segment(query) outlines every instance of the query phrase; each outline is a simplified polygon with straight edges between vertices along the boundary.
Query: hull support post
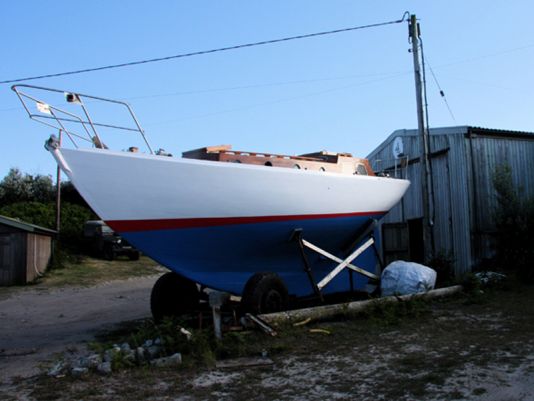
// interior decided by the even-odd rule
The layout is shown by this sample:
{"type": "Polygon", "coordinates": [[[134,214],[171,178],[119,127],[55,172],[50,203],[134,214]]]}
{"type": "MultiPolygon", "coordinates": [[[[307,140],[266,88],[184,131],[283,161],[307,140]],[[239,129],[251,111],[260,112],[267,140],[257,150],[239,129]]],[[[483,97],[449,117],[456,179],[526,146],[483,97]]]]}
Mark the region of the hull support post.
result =
{"type": "Polygon", "coordinates": [[[353,243],[353,247],[360,243],[367,237],[368,239],[354,250],[351,254],[344,259],[339,258],[316,245],[308,241],[303,238],[303,230],[299,228],[294,230],[292,234],[291,239],[297,240],[306,272],[315,293],[323,303],[324,301],[321,290],[337,276],[340,272],[346,268],[363,275],[375,282],[380,282],[380,276],[369,272],[351,263],[366,250],[370,247],[372,247],[379,261],[381,268],[383,268],[383,264],[375,244],[375,240],[372,234],[376,224],[376,220],[371,220],[362,232],[353,243]],[[305,247],[333,261],[338,263],[318,284],[314,279],[310,265],[305,252],[305,247]]]}
{"type": "Polygon", "coordinates": [[[296,239],[298,243],[300,251],[304,266],[304,269],[307,274],[315,294],[319,298],[322,303],[324,303],[324,299],[322,294],[315,280],[309,263],[305,253],[305,247],[304,240],[302,237],[302,231],[303,233],[302,227],[294,230],[291,236],[290,240],[296,239]]]}

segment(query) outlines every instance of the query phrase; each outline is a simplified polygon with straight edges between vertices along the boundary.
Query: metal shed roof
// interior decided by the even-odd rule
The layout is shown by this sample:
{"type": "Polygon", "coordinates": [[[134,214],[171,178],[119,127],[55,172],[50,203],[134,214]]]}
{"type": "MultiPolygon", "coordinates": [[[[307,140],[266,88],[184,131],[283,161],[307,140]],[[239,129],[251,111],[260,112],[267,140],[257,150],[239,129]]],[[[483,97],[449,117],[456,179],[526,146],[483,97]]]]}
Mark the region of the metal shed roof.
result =
{"type": "Polygon", "coordinates": [[[32,224],[16,219],[5,216],[0,215],[0,224],[19,229],[28,232],[47,235],[51,236],[59,234],[58,232],[50,229],[32,224]]]}
{"type": "MultiPolygon", "coordinates": [[[[452,126],[448,127],[430,128],[429,133],[431,135],[465,135],[470,134],[488,136],[497,136],[501,137],[534,139],[534,132],[518,131],[486,128],[482,127],[468,126],[452,126]]],[[[394,131],[366,157],[370,159],[397,136],[418,136],[419,134],[418,129],[400,129],[394,131]]]]}

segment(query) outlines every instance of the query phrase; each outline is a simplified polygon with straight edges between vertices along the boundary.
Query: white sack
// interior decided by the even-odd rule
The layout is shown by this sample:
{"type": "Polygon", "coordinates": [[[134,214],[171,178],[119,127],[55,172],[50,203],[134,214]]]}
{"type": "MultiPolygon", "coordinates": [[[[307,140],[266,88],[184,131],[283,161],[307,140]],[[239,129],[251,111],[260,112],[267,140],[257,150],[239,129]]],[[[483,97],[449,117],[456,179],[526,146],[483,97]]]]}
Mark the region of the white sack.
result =
{"type": "Polygon", "coordinates": [[[437,275],[436,271],[426,266],[412,262],[398,261],[394,261],[387,266],[382,273],[381,282],[381,290],[382,296],[398,295],[402,295],[426,292],[434,288],[437,275]]]}

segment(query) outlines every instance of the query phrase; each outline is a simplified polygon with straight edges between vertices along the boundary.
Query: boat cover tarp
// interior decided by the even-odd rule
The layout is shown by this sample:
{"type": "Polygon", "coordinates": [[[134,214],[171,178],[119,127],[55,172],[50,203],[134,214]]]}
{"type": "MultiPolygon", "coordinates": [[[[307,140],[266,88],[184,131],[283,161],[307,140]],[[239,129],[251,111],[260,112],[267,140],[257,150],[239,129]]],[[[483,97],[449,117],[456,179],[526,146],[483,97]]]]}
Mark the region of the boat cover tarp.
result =
{"type": "Polygon", "coordinates": [[[434,288],[437,275],[436,271],[431,268],[414,262],[398,261],[394,261],[387,266],[382,273],[381,282],[381,292],[382,296],[399,295],[403,295],[426,292],[434,288]]]}

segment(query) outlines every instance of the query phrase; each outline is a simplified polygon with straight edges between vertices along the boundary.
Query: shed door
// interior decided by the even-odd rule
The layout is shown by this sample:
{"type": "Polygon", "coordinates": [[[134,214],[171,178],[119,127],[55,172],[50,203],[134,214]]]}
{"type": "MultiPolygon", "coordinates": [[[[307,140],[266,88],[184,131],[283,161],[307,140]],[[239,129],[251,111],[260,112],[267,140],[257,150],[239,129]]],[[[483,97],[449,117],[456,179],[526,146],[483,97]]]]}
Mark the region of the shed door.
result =
{"type": "Polygon", "coordinates": [[[386,223],[382,225],[382,233],[384,261],[386,265],[397,260],[402,260],[420,263],[424,263],[423,218],[410,219],[406,222],[398,223],[386,223]]]}
{"type": "Polygon", "coordinates": [[[424,264],[425,263],[424,256],[424,247],[423,224],[423,218],[417,218],[408,220],[409,246],[409,260],[413,262],[424,264]]]}
{"type": "Polygon", "coordinates": [[[409,260],[409,238],[408,225],[405,223],[384,223],[382,226],[382,234],[384,262],[387,265],[396,260],[409,260]]]}
{"type": "Polygon", "coordinates": [[[13,284],[15,269],[14,252],[13,239],[11,234],[0,234],[0,285],[9,285],[13,284]]]}

